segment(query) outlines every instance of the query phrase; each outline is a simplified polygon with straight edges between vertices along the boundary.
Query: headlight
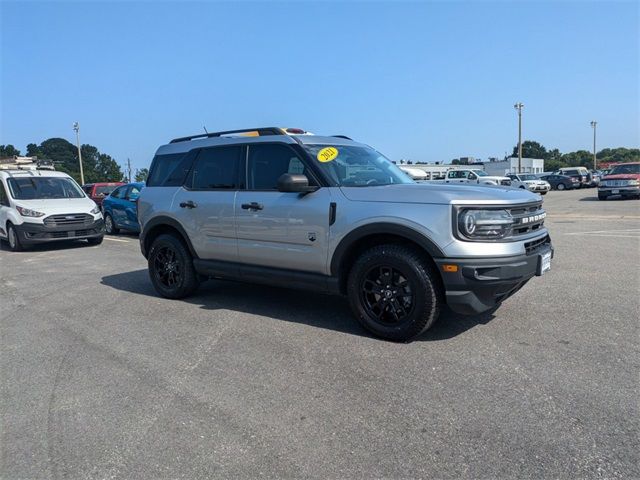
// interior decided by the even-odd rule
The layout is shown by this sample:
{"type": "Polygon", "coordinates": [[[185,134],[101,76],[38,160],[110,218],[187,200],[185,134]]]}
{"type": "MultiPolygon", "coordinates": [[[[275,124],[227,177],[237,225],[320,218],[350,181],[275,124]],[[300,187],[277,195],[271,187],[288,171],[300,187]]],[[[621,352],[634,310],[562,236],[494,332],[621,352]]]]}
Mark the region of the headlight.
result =
{"type": "Polygon", "coordinates": [[[94,215],[95,215],[102,212],[101,211],[100,209],[97,205],[89,212],[94,215]]]}
{"type": "Polygon", "coordinates": [[[630,180],[626,183],[630,186],[635,186],[640,185],[640,180],[630,180]]]}
{"type": "Polygon", "coordinates": [[[505,237],[510,233],[514,220],[512,216],[505,210],[461,209],[458,214],[458,229],[461,234],[468,238],[477,240],[482,239],[497,239],[505,237]]]}
{"type": "Polygon", "coordinates": [[[44,213],[27,208],[16,206],[16,208],[21,215],[27,217],[41,217],[45,215],[45,213],[44,213]]]}

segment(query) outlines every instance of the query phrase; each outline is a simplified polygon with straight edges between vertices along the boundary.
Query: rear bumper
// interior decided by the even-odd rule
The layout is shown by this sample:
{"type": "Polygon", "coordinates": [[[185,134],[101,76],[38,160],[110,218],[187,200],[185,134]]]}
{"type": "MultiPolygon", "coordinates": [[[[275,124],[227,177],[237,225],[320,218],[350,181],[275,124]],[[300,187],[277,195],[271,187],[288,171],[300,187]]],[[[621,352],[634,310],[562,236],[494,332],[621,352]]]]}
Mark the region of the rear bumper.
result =
{"type": "Polygon", "coordinates": [[[548,253],[553,257],[553,249],[550,239],[528,254],[503,258],[451,259],[435,259],[441,272],[446,292],[446,302],[452,310],[458,313],[470,315],[479,314],[496,306],[516,292],[534,276],[541,274],[541,259],[543,254],[548,253]],[[458,266],[457,272],[445,272],[441,266],[445,264],[458,266]]]}
{"type": "Polygon", "coordinates": [[[91,224],[85,225],[65,226],[51,227],[40,224],[30,223],[24,223],[20,225],[14,225],[15,229],[20,241],[24,245],[28,245],[58,241],[80,239],[95,238],[104,235],[104,221],[100,219],[91,224]]]}

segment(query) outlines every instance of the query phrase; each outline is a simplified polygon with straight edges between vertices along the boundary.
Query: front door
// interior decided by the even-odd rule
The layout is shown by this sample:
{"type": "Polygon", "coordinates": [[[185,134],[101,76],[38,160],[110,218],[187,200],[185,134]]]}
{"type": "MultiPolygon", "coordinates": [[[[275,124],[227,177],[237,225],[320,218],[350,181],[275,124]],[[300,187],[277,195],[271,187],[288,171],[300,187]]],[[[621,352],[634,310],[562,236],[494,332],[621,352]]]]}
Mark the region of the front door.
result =
{"type": "Polygon", "coordinates": [[[242,146],[223,146],[201,149],[198,153],[184,186],[175,195],[172,208],[178,220],[186,232],[198,256],[203,259],[237,262],[237,242],[235,236],[235,198],[239,187],[241,155],[243,151],[242,146]]]}
{"type": "Polygon", "coordinates": [[[255,144],[247,146],[246,179],[247,188],[238,192],[236,199],[236,221],[239,261],[246,264],[326,274],[327,250],[329,227],[330,192],[328,188],[321,188],[314,192],[306,194],[278,192],[277,187],[277,180],[283,173],[306,174],[310,181],[310,185],[316,184],[311,173],[302,160],[290,146],[283,144],[255,144]]]}
{"type": "Polygon", "coordinates": [[[6,226],[8,218],[8,213],[10,209],[10,205],[6,190],[1,179],[0,181],[0,237],[4,238],[8,237],[7,236],[6,226]]]}

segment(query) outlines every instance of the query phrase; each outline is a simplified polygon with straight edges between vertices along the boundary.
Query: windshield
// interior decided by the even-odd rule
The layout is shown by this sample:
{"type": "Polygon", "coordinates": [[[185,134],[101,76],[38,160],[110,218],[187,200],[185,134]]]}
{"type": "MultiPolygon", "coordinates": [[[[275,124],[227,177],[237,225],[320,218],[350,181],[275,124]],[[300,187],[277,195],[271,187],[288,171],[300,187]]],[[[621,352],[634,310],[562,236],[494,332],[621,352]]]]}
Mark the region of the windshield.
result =
{"type": "Polygon", "coordinates": [[[13,198],[17,200],[52,199],[75,198],[83,198],[84,194],[71,178],[59,177],[25,177],[23,178],[9,178],[8,183],[9,189],[13,198]]]}
{"type": "Polygon", "coordinates": [[[367,146],[344,145],[334,146],[306,144],[305,148],[318,163],[320,167],[337,185],[353,187],[414,183],[414,181],[398,167],[377,151],[367,146]]]}
{"type": "Polygon", "coordinates": [[[625,165],[619,165],[614,167],[607,175],[628,174],[640,174],[640,164],[629,164],[625,165]]]}
{"type": "Polygon", "coordinates": [[[473,174],[474,172],[477,176],[484,177],[482,176],[487,176],[489,175],[485,172],[481,170],[473,170],[473,174]]]}
{"type": "Polygon", "coordinates": [[[521,180],[536,180],[537,178],[533,175],[520,175],[521,180]]]}

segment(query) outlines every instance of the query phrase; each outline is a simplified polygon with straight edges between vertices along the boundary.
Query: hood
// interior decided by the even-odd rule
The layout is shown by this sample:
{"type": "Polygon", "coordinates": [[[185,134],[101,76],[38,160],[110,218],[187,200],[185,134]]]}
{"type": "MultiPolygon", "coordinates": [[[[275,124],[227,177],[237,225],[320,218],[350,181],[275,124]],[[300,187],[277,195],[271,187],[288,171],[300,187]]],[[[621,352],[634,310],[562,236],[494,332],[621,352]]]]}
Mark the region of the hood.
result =
{"type": "Polygon", "coordinates": [[[14,200],[16,205],[38,211],[46,214],[47,215],[67,213],[88,213],[96,206],[95,202],[88,198],[84,197],[82,198],[48,199],[26,200],[14,200]]]}
{"type": "Polygon", "coordinates": [[[402,184],[382,186],[358,187],[339,187],[346,198],[353,201],[370,202],[441,204],[513,204],[533,202],[541,200],[539,196],[525,190],[508,187],[494,186],[477,186],[466,184],[422,184],[402,184]]]}
{"type": "Polygon", "coordinates": [[[602,180],[630,180],[639,179],[640,181],[640,174],[634,174],[624,173],[626,174],[607,175],[603,177],[602,176],[602,180]]]}

